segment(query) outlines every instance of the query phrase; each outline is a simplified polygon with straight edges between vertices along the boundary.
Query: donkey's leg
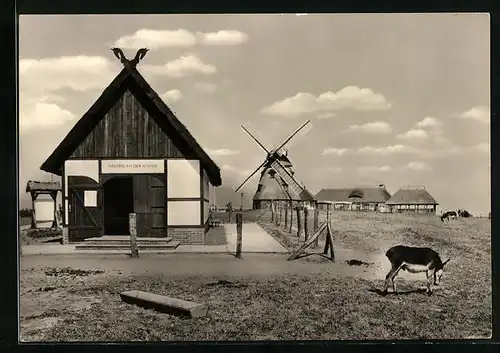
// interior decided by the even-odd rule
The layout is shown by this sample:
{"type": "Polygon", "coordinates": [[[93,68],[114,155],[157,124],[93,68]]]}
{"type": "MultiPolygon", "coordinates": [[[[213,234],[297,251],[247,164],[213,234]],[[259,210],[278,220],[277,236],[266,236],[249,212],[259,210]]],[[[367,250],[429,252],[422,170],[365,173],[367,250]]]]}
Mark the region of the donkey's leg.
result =
{"type": "Polygon", "coordinates": [[[390,281],[392,285],[393,283],[393,279],[399,270],[401,268],[402,264],[392,264],[391,270],[388,272],[385,278],[385,281],[383,293],[386,294],[387,294],[389,283],[390,281]]]}

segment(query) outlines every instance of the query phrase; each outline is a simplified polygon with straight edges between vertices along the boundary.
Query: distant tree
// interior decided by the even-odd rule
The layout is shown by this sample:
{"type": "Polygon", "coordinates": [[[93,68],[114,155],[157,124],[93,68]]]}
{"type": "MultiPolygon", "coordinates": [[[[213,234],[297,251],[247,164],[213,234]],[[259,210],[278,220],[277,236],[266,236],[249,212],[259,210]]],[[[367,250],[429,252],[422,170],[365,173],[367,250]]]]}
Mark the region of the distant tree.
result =
{"type": "Polygon", "coordinates": [[[20,209],[19,214],[19,216],[24,218],[25,217],[30,217],[32,216],[33,210],[32,209],[24,208],[25,209],[20,209]]]}

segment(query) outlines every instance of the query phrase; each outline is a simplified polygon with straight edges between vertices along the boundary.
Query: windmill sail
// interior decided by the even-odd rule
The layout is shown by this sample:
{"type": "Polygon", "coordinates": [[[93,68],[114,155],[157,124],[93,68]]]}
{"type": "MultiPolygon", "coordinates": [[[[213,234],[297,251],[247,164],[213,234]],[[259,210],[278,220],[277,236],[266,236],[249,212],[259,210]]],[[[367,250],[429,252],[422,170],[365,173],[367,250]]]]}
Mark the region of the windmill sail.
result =
{"type": "Polygon", "coordinates": [[[279,175],[288,186],[288,189],[292,191],[294,194],[299,196],[301,200],[306,201],[312,201],[313,199],[309,192],[307,192],[303,186],[298,183],[294,177],[286,170],[278,160],[274,160],[271,164],[271,166],[279,175]]]}

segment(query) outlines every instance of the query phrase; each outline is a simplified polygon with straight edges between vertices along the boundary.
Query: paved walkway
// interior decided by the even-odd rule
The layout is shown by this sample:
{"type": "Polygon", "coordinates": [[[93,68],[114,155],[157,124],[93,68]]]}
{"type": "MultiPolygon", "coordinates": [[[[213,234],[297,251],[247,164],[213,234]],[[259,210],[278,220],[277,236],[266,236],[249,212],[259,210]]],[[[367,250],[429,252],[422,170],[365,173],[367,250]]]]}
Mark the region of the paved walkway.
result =
{"type": "MultiPolygon", "coordinates": [[[[288,250],[285,248],[261,227],[256,223],[243,223],[242,234],[242,253],[288,253],[288,250]]],[[[227,240],[227,245],[228,251],[234,253],[236,250],[236,241],[237,237],[236,226],[235,224],[224,224],[227,240]]]]}

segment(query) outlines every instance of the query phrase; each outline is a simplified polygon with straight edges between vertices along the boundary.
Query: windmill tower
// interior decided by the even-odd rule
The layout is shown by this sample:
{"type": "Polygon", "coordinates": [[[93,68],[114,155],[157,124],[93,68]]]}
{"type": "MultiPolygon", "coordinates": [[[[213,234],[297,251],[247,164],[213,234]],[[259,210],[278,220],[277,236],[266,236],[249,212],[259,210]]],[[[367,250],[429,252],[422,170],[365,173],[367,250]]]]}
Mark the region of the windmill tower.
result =
{"type": "Polygon", "coordinates": [[[242,126],[243,130],[268,154],[262,164],[258,167],[244,181],[235,191],[238,192],[245,183],[256,173],[262,169],[258,186],[253,199],[253,209],[260,209],[268,207],[272,201],[286,201],[309,202],[314,202],[314,197],[305,187],[295,179],[293,168],[287,153],[284,149],[285,145],[301,130],[310,122],[309,120],[301,126],[282,143],[276,148],[269,150],[249,132],[246,128],[242,126]]]}

